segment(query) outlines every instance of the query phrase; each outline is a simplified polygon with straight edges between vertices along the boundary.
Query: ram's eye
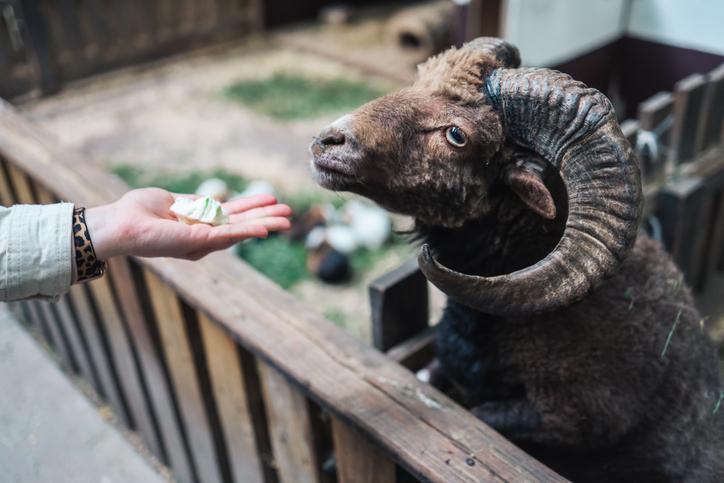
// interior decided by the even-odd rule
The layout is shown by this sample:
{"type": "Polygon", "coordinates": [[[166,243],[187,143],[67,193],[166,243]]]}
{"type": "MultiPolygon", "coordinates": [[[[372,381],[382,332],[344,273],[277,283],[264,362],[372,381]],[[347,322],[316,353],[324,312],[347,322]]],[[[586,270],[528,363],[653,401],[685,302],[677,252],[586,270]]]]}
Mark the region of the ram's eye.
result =
{"type": "Polygon", "coordinates": [[[446,129],[446,138],[449,143],[456,147],[464,147],[467,143],[467,137],[463,131],[463,130],[456,126],[452,126],[446,129]]]}

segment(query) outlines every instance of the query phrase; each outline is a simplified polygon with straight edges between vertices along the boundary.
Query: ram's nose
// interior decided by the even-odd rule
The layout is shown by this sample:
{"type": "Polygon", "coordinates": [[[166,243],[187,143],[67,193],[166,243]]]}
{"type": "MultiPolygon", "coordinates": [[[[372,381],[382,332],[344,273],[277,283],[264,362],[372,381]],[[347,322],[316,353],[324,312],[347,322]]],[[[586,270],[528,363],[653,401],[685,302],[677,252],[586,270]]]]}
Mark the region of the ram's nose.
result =
{"type": "Polygon", "coordinates": [[[334,126],[329,126],[323,130],[320,134],[319,139],[319,143],[324,147],[335,145],[344,145],[346,141],[346,134],[340,129],[334,126]]]}
{"type": "Polygon", "coordinates": [[[352,116],[348,114],[338,119],[323,129],[315,139],[311,147],[312,153],[317,156],[327,149],[333,147],[340,147],[352,145],[353,137],[350,127],[352,119],[352,116]]]}

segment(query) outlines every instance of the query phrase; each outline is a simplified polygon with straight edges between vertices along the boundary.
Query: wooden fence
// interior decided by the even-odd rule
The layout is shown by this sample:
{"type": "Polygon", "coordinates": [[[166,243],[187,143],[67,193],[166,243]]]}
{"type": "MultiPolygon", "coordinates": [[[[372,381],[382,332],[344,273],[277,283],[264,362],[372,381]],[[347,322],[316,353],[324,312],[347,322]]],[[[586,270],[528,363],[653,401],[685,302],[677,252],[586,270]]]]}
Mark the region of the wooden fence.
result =
{"type": "Polygon", "coordinates": [[[66,82],[115,68],[143,62],[196,46],[209,45],[259,31],[262,25],[262,0],[0,0],[0,70],[0,96],[7,98],[35,90],[45,93],[53,92],[66,82]]]}
{"type": "MultiPolygon", "coordinates": [[[[411,372],[342,331],[228,253],[217,253],[195,263],[176,260],[119,258],[111,260],[107,276],[86,285],[77,285],[57,303],[30,301],[13,304],[34,333],[52,349],[64,367],[88,381],[128,428],[137,432],[153,454],[169,465],[175,477],[182,482],[400,482],[420,480],[441,482],[520,481],[564,481],[445,396],[417,380],[411,372]]],[[[0,200],[3,205],[70,200],[85,207],[113,201],[128,188],[118,179],[79,157],[63,151],[36,127],[3,103],[0,107],[0,200]]]]}
{"type": "MultiPolygon", "coordinates": [[[[646,229],[663,243],[696,293],[703,291],[715,272],[724,272],[724,64],[706,75],[694,74],[676,84],[673,92],[658,93],[640,105],[638,119],[624,121],[621,126],[624,133],[638,152],[644,174],[644,189],[646,197],[646,229]]],[[[375,280],[370,286],[370,299],[372,310],[373,345],[401,364],[413,370],[421,369],[433,356],[434,328],[428,327],[428,286],[415,261],[411,261],[375,280]]]]}

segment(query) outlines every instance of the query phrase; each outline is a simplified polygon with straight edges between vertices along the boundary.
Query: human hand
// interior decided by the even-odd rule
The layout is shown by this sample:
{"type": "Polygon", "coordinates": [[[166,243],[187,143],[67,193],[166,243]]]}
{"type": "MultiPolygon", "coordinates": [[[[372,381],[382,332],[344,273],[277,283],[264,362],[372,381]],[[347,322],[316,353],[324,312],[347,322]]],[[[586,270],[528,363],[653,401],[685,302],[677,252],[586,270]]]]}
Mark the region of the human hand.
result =
{"type": "Polygon", "coordinates": [[[189,225],[179,222],[169,208],[177,197],[195,198],[195,195],[178,195],[155,187],[129,191],[116,202],[86,210],[86,221],[97,259],[104,260],[116,256],[130,255],[145,257],[171,257],[196,260],[214,251],[224,249],[249,238],[266,238],[270,232],[285,230],[291,226],[288,218],[292,211],[287,205],[279,204],[272,195],[258,195],[234,200],[221,205],[229,215],[229,224],[214,226],[200,223],[189,225]]]}

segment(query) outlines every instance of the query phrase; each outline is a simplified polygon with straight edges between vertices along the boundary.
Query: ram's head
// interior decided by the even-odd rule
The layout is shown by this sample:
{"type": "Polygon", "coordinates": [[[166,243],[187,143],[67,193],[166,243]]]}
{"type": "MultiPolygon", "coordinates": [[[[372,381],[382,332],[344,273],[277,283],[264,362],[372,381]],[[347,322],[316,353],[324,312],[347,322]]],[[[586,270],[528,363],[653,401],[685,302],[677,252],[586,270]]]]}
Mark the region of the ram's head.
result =
{"type": "Polygon", "coordinates": [[[488,214],[495,194],[504,189],[516,194],[527,206],[544,218],[555,218],[557,203],[543,179],[545,168],[556,170],[565,189],[568,216],[562,237],[555,248],[540,262],[512,273],[489,277],[466,275],[440,265],[428,247],[423,247],[419,263],[426,276],[451,297],[490,314],[521,314],[557,308],[578,299],[613,272],[634,243],[641,211],[640,171],[630,147],[618,127],[612,107],[603,94],[551,69],[521,69],[518,50],[500,39],[481,38],[432,58],[420,67],[419,79],[413,86],[370,102],[326,128],[312,144],[313,168],[318,182],[325,188],[357,192],[391,210],[410,215],[425,224],[455,227],[488,214]],[[511,299],[528,301],[512,306],[511,299]]]}

